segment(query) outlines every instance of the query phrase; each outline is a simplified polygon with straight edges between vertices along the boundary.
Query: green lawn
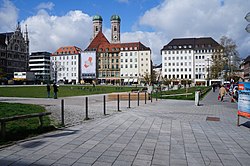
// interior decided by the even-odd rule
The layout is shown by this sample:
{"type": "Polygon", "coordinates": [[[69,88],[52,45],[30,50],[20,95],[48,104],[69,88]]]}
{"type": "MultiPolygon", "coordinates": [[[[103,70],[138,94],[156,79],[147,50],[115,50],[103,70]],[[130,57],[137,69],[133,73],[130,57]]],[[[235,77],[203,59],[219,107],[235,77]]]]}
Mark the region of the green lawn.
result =
{"type": "MultiPolygon", "coordinates": [[[[73,85],[71,86],[59,86],[59,88],[58,97],[77,96],[95,94],[101,94],[115,92],[127,92],[132,90],[130,89],[135,89],[135,87],[131,87],[113,86],[94,86],[96,87],[90,86],[81,86],[73,85]]],[[[23,97],[42,98],[47,98],[47,92],[46,85],[42,86],[32,86],[12,87],[0,87],[0,97],[23,97]]],[[[51,95],[49,96],[53,97],[53,89],[51,86],[51,95]]]]}
{"type": "MultiPolygon", "coordinates": [[[[6,124],[6,137],[3,141],[3,138],[0,138],[0,145],[3,144],[22,139],[36,135],[53,130],[55,128],[51,126],[51,122],[48,116],[45,116],[43,119],[44,124],[44,128],[39,128],[39,119],[38,117],[34,118],[19,120],[8,122],[6,124]]],[[[34,113],[45,112],[45,108],[41,106],[36,105],[26,104],[8,103],[0,102],[0,118],[9,117],[18,115],[22,115],[34,113]]]]}
{"type": "Polygon", "coordinates": [[[190,87],[192,88],[184,89],[174,90],[168,91],[164,91],[153,94],[154,99],[156,96],[156,94],[158,98],[166,99],[170,99],[187,100],[194,100],[195,98],[195,91],[201,90],[201,98],[203,98],[208,91],[211,90],[211,87],[190,87]],[[171,96],[163,96],[166,95],[181,94],[185,94],[183,93],[192,93],[191,95],[171,96]]]}

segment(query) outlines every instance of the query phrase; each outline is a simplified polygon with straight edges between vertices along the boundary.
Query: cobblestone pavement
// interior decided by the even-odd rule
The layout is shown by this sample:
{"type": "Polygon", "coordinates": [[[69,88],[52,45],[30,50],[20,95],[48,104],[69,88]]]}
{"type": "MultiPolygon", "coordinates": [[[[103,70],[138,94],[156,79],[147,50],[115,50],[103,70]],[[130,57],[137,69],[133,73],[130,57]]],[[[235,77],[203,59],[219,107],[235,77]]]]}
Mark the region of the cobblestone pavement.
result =
{"type": "Polygon", "coordinates": [[[225,102],[216,101],[218,92],[209,92],[205,99],[200,102],[201,106],[195,106],[193,101],[161,100],[150,102],[146,104],[142,104],[138,107],[135,105],[131,108],[118,113],[85,123],[58,131],[43,135],[28,141],[24,141],[0,150],[0,165],[63,165],[86,166],[84,165],[104,166],[108,165],[121,166],[133,165],[138,166],[145,166],[149,165],[156,166],[180,166],[184,165],[193,166],[233,166],[244,165],[248,166],[250,163],[250,137],[249,124],[247,119],[241,118],[241,127],[236,127],[237,113],[237,103],[231,103],[229,95],[225,97],[225,102]],[[207,117],[216,117],[218,121],[207,120],[207,117]]]}

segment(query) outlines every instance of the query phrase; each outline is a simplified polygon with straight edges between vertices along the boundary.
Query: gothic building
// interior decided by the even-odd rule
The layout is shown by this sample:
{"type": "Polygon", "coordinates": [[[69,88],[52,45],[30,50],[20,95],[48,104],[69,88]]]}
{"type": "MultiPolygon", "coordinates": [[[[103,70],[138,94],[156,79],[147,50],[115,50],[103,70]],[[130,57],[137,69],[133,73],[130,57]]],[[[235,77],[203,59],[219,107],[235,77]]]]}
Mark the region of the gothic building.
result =
{"type": "Polygon", "coordinates": [[[27,28],[27,24],[26,27],[24,34],[21,29],[20,23],[18,23],[18,24],[15,31],[14,32],[4,33],[0,33],[0,80],[8,80],[13,78],[14,72],[25,71],[29,70],[28,69],[29,51],[29,42],[27,28]]]}

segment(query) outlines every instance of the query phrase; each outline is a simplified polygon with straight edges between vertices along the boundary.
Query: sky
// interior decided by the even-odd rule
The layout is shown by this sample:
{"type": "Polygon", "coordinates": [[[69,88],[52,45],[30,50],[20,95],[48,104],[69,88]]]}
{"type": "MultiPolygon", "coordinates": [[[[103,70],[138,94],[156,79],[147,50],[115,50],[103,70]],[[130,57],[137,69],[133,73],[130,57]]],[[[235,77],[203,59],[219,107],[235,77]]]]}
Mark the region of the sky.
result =
{"type": "Polygon", "coordinates": [[[15,30],[18,21],[21,25],[23,32],[27,23],[30,42],[30,52],[42,51],[55,52],[59,47],[74,45],[84,50],[88,46],[93,35],[92,26],[92,17],[95,15],[101,15],[103,19],[103,32],[109,41],[110,40],[111,30],[110,17],[115,14],[120,16],[121,20],[121,42],[141,42],[146,46],[151,48],[153,64],[161,64],[161,55],[160,50],[174,38],[185,38],[212,37],[219,43],[222,36],[226,36],[234,40],[238,47],[241,59],[250,55],[250,33],[245,32],[245,28],[249,23],[244,18],[250,10],[250,0],[52,0],[48,1],[40,0],[0,0],[0,33],[10,32],[15,30]]]}

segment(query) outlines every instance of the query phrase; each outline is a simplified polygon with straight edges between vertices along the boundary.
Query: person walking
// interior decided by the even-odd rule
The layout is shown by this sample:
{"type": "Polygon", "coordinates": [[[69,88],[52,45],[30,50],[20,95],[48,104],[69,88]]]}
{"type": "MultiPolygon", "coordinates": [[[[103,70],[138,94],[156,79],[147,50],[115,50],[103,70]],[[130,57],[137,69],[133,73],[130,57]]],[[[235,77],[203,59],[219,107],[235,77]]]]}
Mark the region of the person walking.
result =
{"type": "Polygon", "coordinates": [[[221,85],[221,88],[219,89],[219,93],[221,100],[222,102],[223,100],[223,99],[226,93],[226,89],[225,89],[224,85],[221,85]]]}
{"type": "Polygon", "coordinates": [[[57,87],[56,83],[53,84],[54,94],[54,99],[57,99],[58,85],[57,87]]]}
{"type": "Polygon", "coordinates": [[[216,85],[213,83],[212,86],[213,92],[215,92],[216,85]]]}
{"type": "Polygon", "coordinates": [[[47,93],[49,99],[50,97],[50,93],[51,87],[50,89],[50,84],[48,82],[47,87],[47,93]]]}

